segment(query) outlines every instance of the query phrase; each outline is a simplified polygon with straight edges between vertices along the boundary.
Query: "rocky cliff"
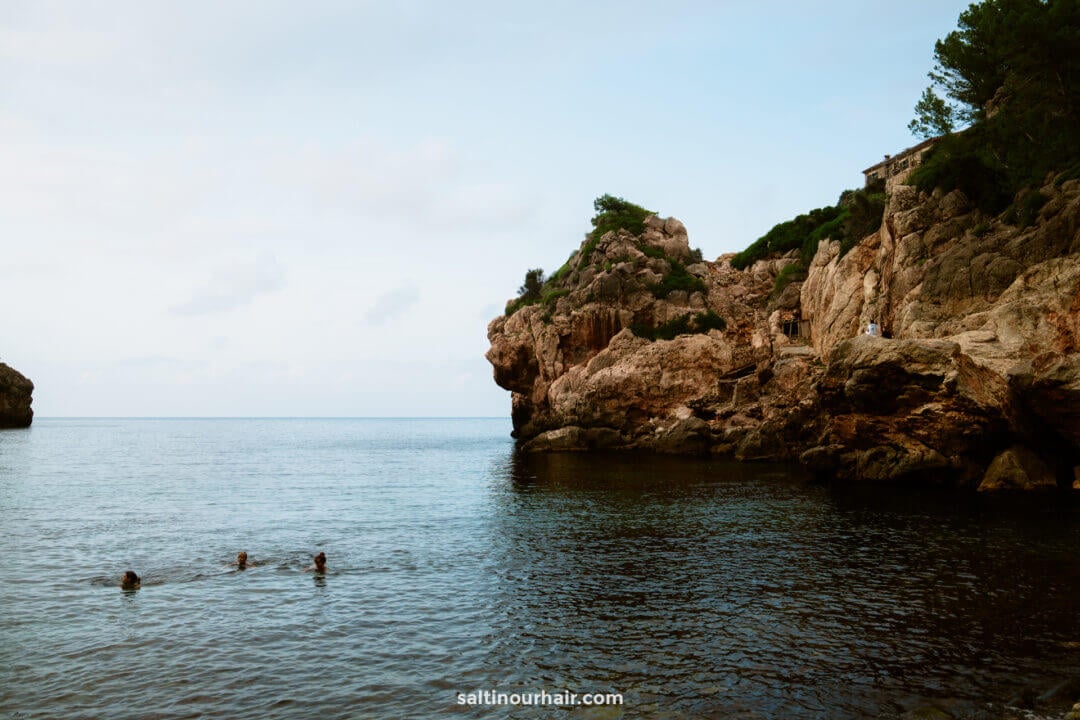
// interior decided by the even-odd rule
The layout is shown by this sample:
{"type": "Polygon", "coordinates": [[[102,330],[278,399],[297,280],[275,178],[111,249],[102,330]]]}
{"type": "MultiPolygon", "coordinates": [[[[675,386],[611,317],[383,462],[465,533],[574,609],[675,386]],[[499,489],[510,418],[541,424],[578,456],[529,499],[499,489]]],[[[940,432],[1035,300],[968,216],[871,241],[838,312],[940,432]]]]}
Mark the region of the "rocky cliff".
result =
{"type": "Polygon", "coordinates": [[[851,480],[947,482],[986,490],[1080,485],[1080,180],[1042,187],[1046,202],[1026,226],[1008,214],[990,219],[973,208],[960,193],[928,195],[902,185],[890,195],[881,229],[842,254],[839,242],[821,241],[804,281],[778,286],[777,275],[795,256],[762,260],[742,271],[732,268],[729,255],[704,263],[691,252],[685,228],[678,220],[649,217],[643,234],[615,231],[586,241],[538,301],[492,321],[488,330],[496,383],[512,391],[514,433],[526,450],[643,449],[665,452],[709,452],[738,459],[797,460],[824,476],[851,480]],[[883,327],[886,337],[860,335],[871,318],[883,327]]]}
{"type": "Polygon", "coordinates": [[[32,423],[33,411],[31,407],[33,384],[30,380],[17,371],[5,364],[0,363],[0,428],[14,428],[27,427],[32,423]]]}

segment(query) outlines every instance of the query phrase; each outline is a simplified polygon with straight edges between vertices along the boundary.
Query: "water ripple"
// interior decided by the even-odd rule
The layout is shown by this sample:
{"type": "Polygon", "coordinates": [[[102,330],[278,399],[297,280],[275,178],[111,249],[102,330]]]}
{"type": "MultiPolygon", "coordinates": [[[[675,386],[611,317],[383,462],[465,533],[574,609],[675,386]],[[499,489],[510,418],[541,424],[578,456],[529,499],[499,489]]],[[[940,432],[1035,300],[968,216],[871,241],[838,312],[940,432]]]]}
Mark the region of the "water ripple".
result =
{"type": "Polygon", "coordinates": [[[550,717],[551,708],[472,708],[456,705],[456,693],[476,690],[622,692],[622,708],[576,708],[579,718],[893,718],[924,701],[966,703],[976,708],[1080,674],[1080,520],[1075,507],[1006,507],[981,499],[875,490],[864,492],[810,486],[784,468],[732,466],[704,460],[589,456],[518,457],[513,452],[502,421],[42,421],[27,433],[0,433],[0,712],[31,718],[311,718],[550,717]],[[138,592],[120,593],[118,575],[130,566],[144,577],[138,592]],[[320,549],[330,557],[325,577],[304,571],[320,549]],[[243,573],[228,564],[241,548],[255,561],[243,573]]]}

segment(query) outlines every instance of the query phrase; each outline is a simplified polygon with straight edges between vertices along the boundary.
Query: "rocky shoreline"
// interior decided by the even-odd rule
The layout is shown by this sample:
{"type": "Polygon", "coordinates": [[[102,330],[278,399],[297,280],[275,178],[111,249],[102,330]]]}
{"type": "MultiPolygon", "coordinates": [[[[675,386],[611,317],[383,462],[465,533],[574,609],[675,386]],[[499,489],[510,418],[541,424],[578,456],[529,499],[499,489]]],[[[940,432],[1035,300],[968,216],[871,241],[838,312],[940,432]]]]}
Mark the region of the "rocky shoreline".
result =
{"type": "Polygon", "coordinates": [[[586,239],[538,301],[492,321],[487,329],[495,381],[512,392],[514,435],[528,451],[637,450],[676,453],[708,453],[740,460],[797,461],[826,478],[862,482],[934,482],[988,491],[1080,488],[1080,179],[1042,187],[1046,201],[1028,227],[1006,214],[987,218],[959,192],[926,194],[900,184],[889,195],[880,229],[842,253],[839,241],[821,241],[804,280],[784,283],[784,269],[796,262],[796,253],[762,259],[741,271],[732,266],[730,255],[704,262],[690,248],[686,229],[679,220],[650,216],[639,235],[621,229],[586,239]],[[886,337],[861,335],[870,319],[884,328],[886,337]]]}
{"type": "Polygon", "coordinates": [[[32,399],[33,383],[20,373],[4,363],[0,363],[0,429],[7,428],[22,428],[30,426],[33,418],[33,411],[31,407],[32,399]]]}

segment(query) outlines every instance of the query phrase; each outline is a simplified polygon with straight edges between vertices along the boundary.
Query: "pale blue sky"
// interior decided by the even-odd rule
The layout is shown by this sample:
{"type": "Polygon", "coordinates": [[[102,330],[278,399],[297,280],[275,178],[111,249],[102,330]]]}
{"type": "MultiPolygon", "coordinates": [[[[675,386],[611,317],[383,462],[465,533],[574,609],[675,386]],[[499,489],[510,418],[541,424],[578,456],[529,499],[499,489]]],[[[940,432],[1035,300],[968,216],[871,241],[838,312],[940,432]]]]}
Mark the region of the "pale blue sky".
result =
{"type": "Polygon", "coordinates": [[[915,143],[905,128],[931,67],[933,41],[953,29],[964,2],[462,2],[7,2],[0,4],[0,303],[0,356],[36,382],[35,407],[38,415],[285,415],[289,416],[508,415],[509,395],[495,386],[486,360],[486,325],[515,291],[527,267],[557,268],[583,238],[596,196],[611,192],[682,220],[707,257],[741,249],[778,222],[834,200],[883,155],[915,143]]]}

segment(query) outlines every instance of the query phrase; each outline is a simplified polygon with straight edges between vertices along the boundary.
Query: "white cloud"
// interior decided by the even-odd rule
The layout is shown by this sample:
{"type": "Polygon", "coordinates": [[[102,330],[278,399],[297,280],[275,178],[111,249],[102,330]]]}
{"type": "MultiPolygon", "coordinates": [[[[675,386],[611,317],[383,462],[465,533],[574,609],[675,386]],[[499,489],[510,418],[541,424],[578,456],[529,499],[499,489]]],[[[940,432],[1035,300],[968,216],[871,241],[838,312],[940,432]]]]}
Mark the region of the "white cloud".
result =
{"type": "Polygon", "coordinates": [[[419,299],[419,292],[415,287],[405,286],[380,294],[364,315],[364,322],[373,325],[380,325],[404,313],[416,304],[419,299]]]}
{"type": "Polygon", "coordinates": [[[324,143],[278,148],[265,159],[265,176],[279,178],[299,195],[308,197],[318,211],[376,218],[425,229],[474,229],[509,226],[528,218],[537,207],[523,192],[506,182],[471,178],[468,165],[456,148],[447,140],[429,139],[403,146],[373,137],[362,137],[337,145],[324,143]]]}
{"type": "Polygon", "coordinates": [[[40,65],[61,67],[102,60],[110,56],[115,47],[115,38],[103,32],[72,27],[54,27],[47,29],[0,27],[0,57],[10,61],[40,65]]]}
{"type": "Polygon", "coordinates": [[[204,315],[225,312],[252,302],[259,295],[276,292],[285,286],[285,274],[275,257],[269,253],[261,253],[253,261],[241,262],[216,271],[207,283],[196,291],[190,299],[169,309],[172,314],[186,316],[204,315]]]}
{"type": "MultiPolygon", "coordinates": [[[[611,191],[687,220],[692,242],[711,252],[739,249],[776,222],[832,200],[868,162],[905,144],[888,138],[885,117],[832,112],[865,99],[866,87],[902,88],[914,82],[909,108],[925,81],[925,66],[910,60],[948,30],[967,0],[922,4],[917,12],[855,1],[822,5],[683,2],[580,3],[558,0],[543,7],[486,0],[468,4],[331,0],[302,6],[282,0],[162,3],[131,0],[4,0],[0,26],[0,229],[4,236],[0,304],[20,309],[0,316],[4,355],[38,382],[38,409],[47,414],[345,414],[505,412],[506,394],[489,381],[484,330],[531,266],[558,267],[587,230],[591,197],[611,191]],[[822,96],[813,81],[833,74],[836,56],[800,50],[820,45],[821,27],[845,27],[855,8],[891,31],[881,38],[895,52],[868,55],[849,83],[822,96]],[[91,392],[76,382],[90,362],[111,373],[91,392]],[[808,122],[790,123],[791,108],[813,106],[821,96],[830,104],[808,122]],[[764,55],[748,74],[742,60],[765,40],[788,51],[764,55]],[[840,118],[863,120],[855,134],[830,126],[840,118]],[[423,323],[393,322],[423,313],[423,323]],[[293,394],[264,391],[285,384],[293,394]]],[[[901,135],[909,109],[894,122],[901,135]]]]}

